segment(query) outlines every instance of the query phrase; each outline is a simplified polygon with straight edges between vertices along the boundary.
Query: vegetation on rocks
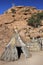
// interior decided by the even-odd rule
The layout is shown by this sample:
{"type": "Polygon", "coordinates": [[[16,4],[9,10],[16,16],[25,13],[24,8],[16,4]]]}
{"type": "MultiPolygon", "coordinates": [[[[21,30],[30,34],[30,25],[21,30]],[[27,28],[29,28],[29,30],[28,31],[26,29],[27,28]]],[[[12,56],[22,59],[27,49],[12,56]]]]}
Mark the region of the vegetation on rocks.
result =
{"type": "Polygon", "coordinates": [[[43,12],[39,13],[37,13],[37,17],[40,17],[38,18],[43,19],[43,12]]]}
{"type": "Polygon", "coordinates": [[[41,23],[42,18],[43,20],[43,12],[39,13],[36,14],[31,16],[31,18],[27,20],[29,26],[30,25],[34,27],[38,27],[41,23]]]}

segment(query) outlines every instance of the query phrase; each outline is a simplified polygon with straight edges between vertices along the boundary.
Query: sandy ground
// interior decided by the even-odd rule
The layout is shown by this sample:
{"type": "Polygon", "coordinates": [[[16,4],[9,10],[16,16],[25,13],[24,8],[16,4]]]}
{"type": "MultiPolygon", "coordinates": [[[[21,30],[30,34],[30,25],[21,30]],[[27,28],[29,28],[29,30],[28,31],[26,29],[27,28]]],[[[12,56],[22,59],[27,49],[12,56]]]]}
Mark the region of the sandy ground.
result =
{"type": "Polygon", "coordinates": [[[21,55],[21,58],[19,60],[11,62],[8,62],[0,61],[0,65],[43,65],[43,51],[39,51],[41,52],[32,52],[32,56],[31,57],[26,59],[25,57],[21,55]]]}

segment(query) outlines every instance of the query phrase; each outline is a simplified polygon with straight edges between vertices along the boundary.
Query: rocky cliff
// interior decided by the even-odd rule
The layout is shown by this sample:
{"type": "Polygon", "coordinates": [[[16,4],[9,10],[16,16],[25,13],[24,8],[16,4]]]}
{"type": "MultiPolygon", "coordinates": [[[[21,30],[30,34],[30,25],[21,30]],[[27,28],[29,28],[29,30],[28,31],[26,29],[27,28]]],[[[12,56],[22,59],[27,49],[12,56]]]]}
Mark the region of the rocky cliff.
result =
{"type": "Polygon", "coordinates": [[[34,14],[41,12],[43,12],[42,10],[39,10],[34,7],[26,6],[15,6],[11,8],[4,12],[4,14],[0,15],[0,53],[2,53],[1,49],[2,51],[4,47],[5,49],[6,44],[7,44],[14,33],[14,30],[16,27],[20,35],[24,42],[30,42],[33,37],[35,38],[42,37],[43,37],[43,19],[41,22],[41,26],[37,28],[33,28],[32,26],[28,25],[27,26],[27,22],[28,18],[29,18],[34,14]]]}

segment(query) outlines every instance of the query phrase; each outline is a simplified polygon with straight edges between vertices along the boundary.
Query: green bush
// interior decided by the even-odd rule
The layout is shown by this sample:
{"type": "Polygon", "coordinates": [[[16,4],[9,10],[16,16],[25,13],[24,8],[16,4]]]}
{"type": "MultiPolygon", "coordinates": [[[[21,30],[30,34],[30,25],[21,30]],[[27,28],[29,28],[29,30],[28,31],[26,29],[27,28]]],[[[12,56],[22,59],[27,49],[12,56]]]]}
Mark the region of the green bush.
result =
{"type": "Polygon", "coordinates": [[[31,16],[31,18],[27,20],[29,26],[30,25],[34,27],[38,27],[41,23],[42,18],[43,20],[43,12],[39,13],[36,14],[31,16]]]}
{"type": "Polygon", "coordinates": [[[30,25],[34,27],[38,27],[39,24],[40,26],[40,18],[37,18],[37,16],[32,16],[31,18],[27,20],[29,26],[30,25]]]}
{"type": "Polygon", "coordinates": [[[39,13],[37,13],[37,17],[40,17],[38,18],[43,19],[43,12],[39,13]]]}

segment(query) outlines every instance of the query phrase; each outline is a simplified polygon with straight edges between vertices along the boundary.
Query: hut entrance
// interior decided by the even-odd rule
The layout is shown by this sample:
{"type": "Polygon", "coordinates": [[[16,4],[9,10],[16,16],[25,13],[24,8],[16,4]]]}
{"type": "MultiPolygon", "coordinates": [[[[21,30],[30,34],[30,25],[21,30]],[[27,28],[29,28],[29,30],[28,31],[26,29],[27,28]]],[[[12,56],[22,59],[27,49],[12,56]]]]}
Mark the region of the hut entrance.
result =
{"type": "Polygon", "coordinates": [[[18,56],[19,59],[21,55],[21,53],[23,53],[22,49],[21,48],[23,47],[20,46],[15,47],[17,48],[18,56]]]}

